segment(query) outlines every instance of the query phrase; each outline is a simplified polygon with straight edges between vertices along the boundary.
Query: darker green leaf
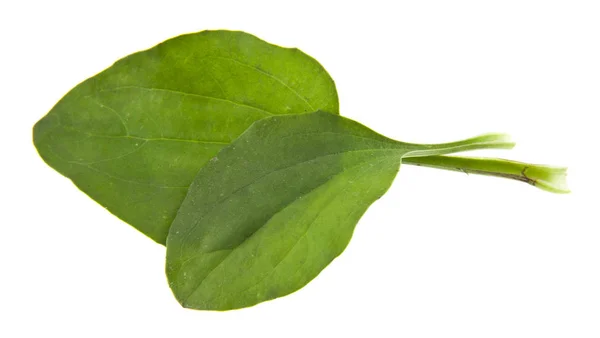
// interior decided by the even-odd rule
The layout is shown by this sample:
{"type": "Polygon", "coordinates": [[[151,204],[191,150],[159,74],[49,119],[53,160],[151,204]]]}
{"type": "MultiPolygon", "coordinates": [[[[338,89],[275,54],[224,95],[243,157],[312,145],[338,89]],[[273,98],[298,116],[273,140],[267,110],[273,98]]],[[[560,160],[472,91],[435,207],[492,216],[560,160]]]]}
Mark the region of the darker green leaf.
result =
{"type": "Polygon", "coordinates": [[[358,221],[370,204],[383,195],[393,181],[403,157],[426,156],[480,148],[504,148],[513,146],[501,135],[486,135],[463,141],[438,145],[417,145],[390,140],[351,120],[323,112],[272,117],[258,121],[201,169],[192,183],[171,227],[167,241],[167,275],[174,294],[183,306],[198,309],[224,310],[245,307],[288,294],[304,286],[344,250],[358,221]]]}

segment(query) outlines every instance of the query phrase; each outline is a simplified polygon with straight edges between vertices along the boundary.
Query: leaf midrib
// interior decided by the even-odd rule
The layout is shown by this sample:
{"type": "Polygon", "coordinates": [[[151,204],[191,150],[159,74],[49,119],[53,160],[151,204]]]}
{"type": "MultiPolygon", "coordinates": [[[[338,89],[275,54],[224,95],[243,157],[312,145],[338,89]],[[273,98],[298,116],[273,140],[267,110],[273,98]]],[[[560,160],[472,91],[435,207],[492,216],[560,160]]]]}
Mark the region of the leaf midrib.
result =
{"type": "Polygon", "coordinates": [[[121,138],[138,140],[145,141],[163,141],[180,142],[193,143],[210,144],[214,144],[229,145],[231,142],[216,141],[210,140],[190,139],[174,138],[163,137],[155,138],[149,138],[137,136],[127,135],[105,135],[92,133],[70,126],[63,124],[59,122],[60,127],[66,129],[92,137],[111,138],[121,138]]]}
{"type": "MultiPolygon", "coordinates": [[[[190,238],[190,234],[195,230],[203,219],[217,211],[216,207],[220,205],[225,201],[244,189],[275,173],[285,170],[307,163],[331,156],[335,156],[348,153],[383,151],[395,152],[396,157],[399,149],[387,148],[368,148],[366,149],[348,150],[321,155],[305,160],[274,169],[268,172],[237,188],[229,194],[214,202],[202,205],[202,207],[206,207],[211,206],[211,210],[196,221],[195,224],[190,227],[183,236],[184,237],[180,246],[180,248],[187,243],[186,239],[190,238]]],[[[181,250],[180,251],[180,259],[181,257],[181,250]]],[[[205,254],[212,252],[208,251],[205,254]]]]}

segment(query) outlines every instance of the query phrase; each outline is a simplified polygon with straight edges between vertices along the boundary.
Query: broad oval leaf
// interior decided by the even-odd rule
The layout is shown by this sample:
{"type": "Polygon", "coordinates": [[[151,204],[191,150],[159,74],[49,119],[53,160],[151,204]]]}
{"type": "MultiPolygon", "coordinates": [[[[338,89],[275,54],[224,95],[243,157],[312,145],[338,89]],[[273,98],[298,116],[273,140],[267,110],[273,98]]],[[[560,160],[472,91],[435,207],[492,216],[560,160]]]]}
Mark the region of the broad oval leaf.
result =
{"type": "Polygon", "coordinates": [[[34,143],[41,157],[53,168],[72,180],[75,185],[110,211],[159,243],[164,243],[170,225],[194,177],[202,166],[254,122],[268,116],[312,112],[319,109],[338,114],[338,102],[334,82],[318,62],[297,49],[284,48],[267,43],[247,33],[228,31],[205,31],[170,39],[148,50],[125,57],[106,70],[78,85],[56,104],[48,114],[35,125],[33,135],[34,143]]]}
{"type": "Polygon", "coordinates": [[[201,169],[192,183],[171,227],[167,241],[167,258],[166,273],[175,296],[183,306],[198,309],[223,310],[245,307],[288,294],[304,286],[344,250],[358,221],[369,205],[384,194],[394,179],[403,156],[426,156],[479,148],[503,148],[512,146],[503,135],[487,135],[459,142],[439,145],[421,145],[398,142],[382,136],[351,120],[323,112],[272,117],[257,122],[201,169]]]}

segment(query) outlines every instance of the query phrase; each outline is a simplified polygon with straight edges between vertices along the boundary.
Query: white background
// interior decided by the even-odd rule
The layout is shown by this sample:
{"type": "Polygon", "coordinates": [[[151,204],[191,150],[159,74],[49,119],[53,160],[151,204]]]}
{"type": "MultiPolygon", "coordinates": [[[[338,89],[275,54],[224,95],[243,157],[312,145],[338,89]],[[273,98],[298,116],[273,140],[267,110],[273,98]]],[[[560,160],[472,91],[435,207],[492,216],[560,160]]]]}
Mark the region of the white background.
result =
{"type": "Polygon", "coordinates": [[[0,139],[1,154],[0,337],[344,337],[348,336],[405,337],[600,337],[600,241],[597,116],[600,112],[600,10],[598,1],[362,1],[358,2],[294,1],[188,1],[75,1],[5,1],[0,6],[0,139]],[[413,142],[443,142],[493,131],[510,132],[519,144],[513,151],[489,151],[477,153],[539,163],[569,165],[570,195],[553,195],[518,182],[405,166],[385,197],[375,203],[363,217],[347,250],[305,288],[289,296],[246,309],[221,313],[182,309],[171,294],[164,273],[165,250],[107,212],[39,159],[31,142],[31,128],[71,87],[111,65],[115,60],[179,34],[220,28],[248,31],[272,43],[298,47],[320,61],[337,81],[342,113],[392,138],[413,142]]]}

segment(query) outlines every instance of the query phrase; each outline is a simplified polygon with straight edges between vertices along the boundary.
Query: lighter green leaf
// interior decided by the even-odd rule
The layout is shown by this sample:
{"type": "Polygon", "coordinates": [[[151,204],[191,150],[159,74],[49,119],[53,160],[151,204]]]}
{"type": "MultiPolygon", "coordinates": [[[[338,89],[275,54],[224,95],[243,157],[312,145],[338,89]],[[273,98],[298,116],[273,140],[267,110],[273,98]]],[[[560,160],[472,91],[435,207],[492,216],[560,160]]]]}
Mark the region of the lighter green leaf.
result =
{"type": "Polygon", "coordinates": [[[304,286],[344,250],[358,221],[369,205],[385,193],[398,171],[402,157],[433,155],[480,148],[512,148],[504,135],[486,135],[463,141],[438,145],[422,145],[399,142],[386,138],[351,120],[323,112],[310,114],[270,117],[257,122],[198,172],[171,227],[167,241],[167,275],[174,294],[182,306],[198,309],[224,310],[245,307],[288,294],[304,286]]]}
{"type": "Polygon", "coordinates": [[[106,70],[76,86],[34,127],[34,143],[41,157],[52,167],[70,179],[83,191],[113,213],[159,243],[164,243],[170,225],[194,177],[202,166],[254,122],[268,116],[312,112],[319,109],[338,114],[338,102],[334,82],[319,63],[299,50],[284,48],[269,44],[247,33],[227,31],[207,31],[173,38],[145,51],[125,57],[106,70]]]}

